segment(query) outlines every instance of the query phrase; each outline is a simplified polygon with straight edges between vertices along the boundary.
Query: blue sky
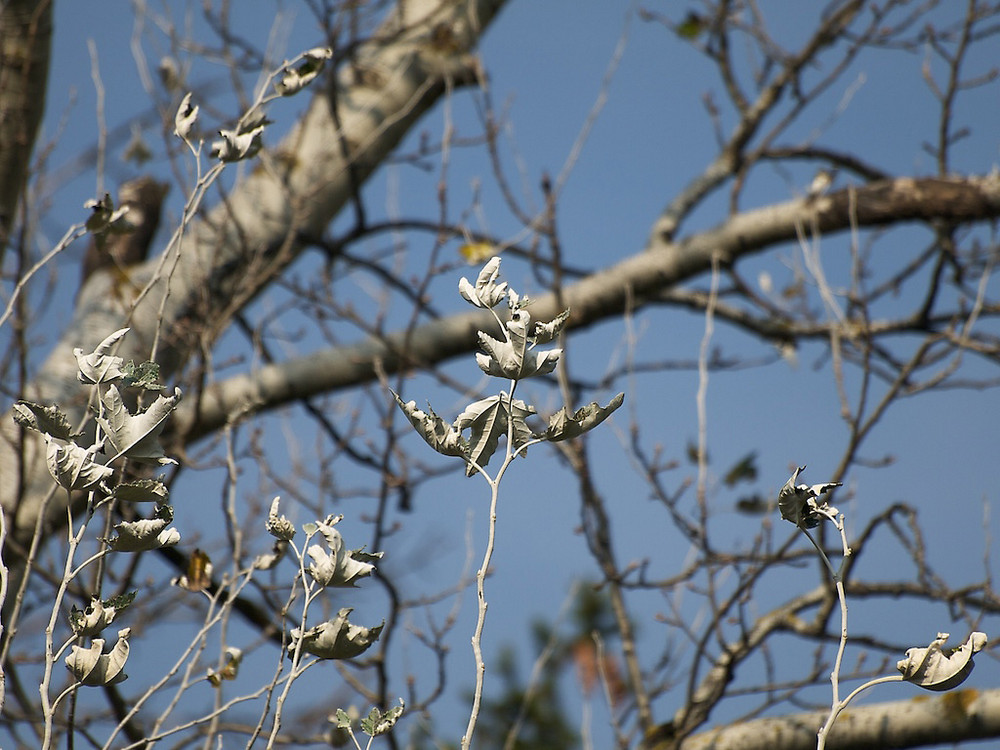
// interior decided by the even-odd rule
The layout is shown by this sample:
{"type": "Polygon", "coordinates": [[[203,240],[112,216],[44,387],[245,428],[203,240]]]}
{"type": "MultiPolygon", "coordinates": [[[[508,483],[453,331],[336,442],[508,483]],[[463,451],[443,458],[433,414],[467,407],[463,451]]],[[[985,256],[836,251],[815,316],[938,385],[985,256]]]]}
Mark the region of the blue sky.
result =
{"type": "MultiPolygon", "coordinates": [[[[525,184],[537,205],[541,173],[559,174],[601,91],[601,82],[620,43],[625,52],[607,90],[607,100],[561,195],[559,220],[566,257],[576,267],[597,269],[640,251],[661,208],[715,156],[713,131],[700,97],[710,89],[721,103],[720,87],[704,59],[666,30],[638,19],[628,4],[512,1],[482,43],[494,101],[508,116],[503,159],[513,185],[525,184]]],[[[895,500],[916,506],[929,544],[928,557],[953,584],[981,577],[986,549],[998,532],[996,518],[983,519],[1000,481],[995,456],[997,394],[989,391],[948,391],[901,401],[886,414],[862,453],[872,461],[890,453],[897,460],[889,469],[854,469],[845,481],[856,496],[844,507],[854,528],[895,500]]],[[[835,467],[846,437],[831,371],[820,346],[801,349],[797,363],[711,374],[707,402],[709,451],[717,472],[755,449],[762,476],[755,489],[774,494],[795,464],[809,464],[806,481],[824,481],[835,467]]],[[[597,576],[580,534],[577,493],[571,476],[543,446],[515,466],[504,481],[486,641],[487,653],[506,642],[527,639],[530,620],[555,615],[573,581],[597,576]]],[[[60,172],[81,150],[96,144],[98,130],[87,40],[95,40],[105,92],[105,117],[110,127],[146,112],[147,106],[129,46],[133,31],[130,11],[96,12],[90,4],[59,3],[44,139],[57,140],[47,168],[70,176],[55,187],[41,228],[52,241],[83,214],[82,205],[96,190],[94,167],[60,172]]],[[[621,562],[649,560],[651,577],[668,576],[682,564],[688,550],[629,463],[626,432],[631,418],[670,456],[683,459],[685,444],[697,435],[695,372],[681,371],[632,376],[617,386],[627,391],[626,407],[592,437],[598,484],[613,514],[613,536],[621,562]]],[[[935,166],[920,144],[933,135],[934,104],[920,78],[920,51],[907,57],[877,53],[858,61],[792,131],[792,141],[818,136],[822,144],[860,151],[892,174],[930,174],[935,166]]],[[[471,528],[477,565],[484,540],[488,494],[478,481],[448,476],[415,496],[415,512],[397,519],[404,525],[387,550],[386,570],[410,570],[401,580],[415,596],[445,587],[464,561],[466,529],[471,528]]],[[[597,377],[631,352],[637,361],[696,359],[704,330],[702,316],[660,308],[634,317],[628,328],[619,321],[599,325],[569,344],[573,374],[597,377]]],[[[470,203],[475,181],[482,183],[482,228],[510,238],[522,229],[505,210],[481,150],[454,151],[449,183],[455,214],[470,203]]],[[[434,216],[436,175],[397,164],[382,170],[366,190],[372,210],[434,216]]],[[[959,120],[974,131],[956,150],[955,169],[986,173],[998,161],[995,90],[961,102],[959,120]]],[[[468,643],[475,612],[474,594],[469,591],[450,639],[450,680],[437,727],[455,739],[463,727],[462,695],[474,677],[468,643]]],[[[741,201],[746,208],[788,199],[805,190],[813,166],[803,165],[784,172],[760,168],[741,201]]],[[[734,513],[735,495],[714,478],[709,495],[718,539],[748,540],[760,529],[761,519],[734,513]]],[[[921,646],[949,623],[883,609],[866,615],[864,602],[850,611],[854,622],[892,617],[900,640],[921,646]]],[[[633,596],[642,657],[653,662],[669,634],[654,618],[666,605],[657,594],[633,596]]],[[[781,285],[798,251],[789,245],[740,264],[745,279],[766,271],[781,285]]],[[[241,2],[244,32],[255,44],[266,44],[275,3],[241,2]]],[[[319,42],[305,8],[287,3],[294,16],[280,59],[319,42]]],[[[915,251],[916,233],[900,228],[878,245],[876,264],[895,265],[915,251]]],[[[822,258],[834,286],[847,278],[848,237],[823,237],[822,258]]],[[[713,341],[725,354],[769,355],[762,343],[719,324],[713,341]]],[[[783,2],[767,8],[776,36],[800,39],[800,3],[783,2]]],[[[406,398],[430,398],[436,410],[450,418],[463,408],[421,376],[407,383],[406,398]]],[[[354,546],[366,542],[367,499],[329,509],[345,514],[345,536],[354,546]]],[[[460,92],[450,106],[458,137],[480,132],[470,96],[460,92]]],[[[361,622],[377,622],[383,602],[375,584],[367,584],[350,602],[361,622]]],[[[455,289],[459,275],[475,275],[475,268],[462,268],[435,286],[435,302],[442,311],[464,310],[455,289]]],[[[688,232],[718,224],[726,215],[724,193],[707,202],[683,228],[688,232]]],[[[174,494],[199,497],[223,482],[219,475],[196,472],[174,494]]],[[[302,423],[271,418],[273,462],[282,460],[281,442],[302,423]]],[[[505,259],[504,270],[518,291],[540,291],[525,267],[505,259]]],[[[421,649],[399,636],[396,655],[403,670],[421,669],[421,649]]],[[[120,161],[120,142],[107,155],[106,187],[135,173],[120,161]]],[[[60,288],[72,289],[82,244],[60,260],[60,288]]],[[[815,571],[804,568],[773,599],[815,586],[815,571]]],[[[899,551],[890,545],[870,559],[872,573],[893,570],[899,551]]],[[[448,372],[479,385],[472,357],[448,365],[448,372]]],[[[436,139],[443,130],[441,105],[418,128],[436,139]]],[[[179,529],[203,527],[175,495],[179,529]]],[[[983,685],[997,684],[995,663],[985,662],[974,677],[983,685]]],[[[307,99],[283,103],[278,131],[307,99]]],[[[891,687],[868,700],[913,696],[913,689],[891,687]]],[[[201,79],[225,79],[221,66],[199,68],[201,79]]],[[[552,391],[527,388],[544,406],[553,405],[552,391]]],[[[594,736],[606,739],[605,714],[598,708],[594,736]]],[[[683,4],[665,3],[662,12],[674,19],[683,16],[683,4]]],[[[666,720],[677,699],[657,703],[657,715],[666,720]]],[[[987,368],[969,356],[963,365],[981,375],[987,368]]],[[[169,208],[176,215],[181,197],[175,184],[169,208]]],[[[421,267],[415,242],[406,267],[421,267]]],[[[161,149],[149,168],[166,170],[161,149]]],[[[694,471],[685,465],[675,473],[678,483],[694,471]]],[[[247,474],[248,491],[266,493],[247,474]]],[[[222,110],[232,115],[235,106],[221,97],[222,110]]],[[[776,527],[777,540],[792,532],[790,527],[776,527]]],[[[293,438],[309,444],[308,427],[293,438]]],[[[261,316],[271,309],[263,302],[252,313],[261,316]]],[[[292,273],[310,274],[309,260],[292,273]]],[[[321,343],[307,338],[300,352],[321,343]]],[[[724,131],[733,123],[724,111],[724,131]]]]}

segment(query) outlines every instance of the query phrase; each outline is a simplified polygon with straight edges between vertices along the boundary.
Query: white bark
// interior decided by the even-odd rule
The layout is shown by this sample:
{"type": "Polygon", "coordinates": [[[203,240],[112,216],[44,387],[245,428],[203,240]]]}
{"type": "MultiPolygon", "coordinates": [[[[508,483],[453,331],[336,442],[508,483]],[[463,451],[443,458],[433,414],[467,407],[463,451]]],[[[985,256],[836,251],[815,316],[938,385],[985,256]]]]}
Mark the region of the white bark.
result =
{"type": "MultiPolygon", "coordinates": [[[[713,254],[724,265],[782,242],[795,241],[797,227],[810,232],[813,226],[825,233],[849,230],[852,219],[850,206],[855,205],[854,220],[861,227],[911,220],[945,219],[957,223],[979,221],[1000,215],[1000,177],[947,180],[902,178],[855,189],[853,200],[846,189],[818,201],[796,200],[738,214],[716,228],[672,244],[655,233],[647,248],[616,265],[600,271],[567,287],[562,296],[571,312],[568,328],[582,328],[623,313],[630,304],[635,310],[680,283],[710,270],[713,254]]],[[[476,311],[454,315],[380,340],[372,339],[352,346],[330,349],[268,366],[209,387],[198,404],[182,403],[176,418],[190,438],[199,438],[223,426],[231,415],[241,411],[274,408],[295,400],[372,381],[376,359],[388,373],[411,362],[429,366],[476,349],[476,330],[492,326],[492,317],[476,311]]],[[[552,319],[558,312],[554,294],[534,296],[531,311],[536,320],[552,319]]]]}
{"type": "MultiPolygon", "coordinates": [[[[828,739],[828,747],[844,750],[873,750],[885,748],[910,748],[1000,736],[1000,689],[985,691],[963,689],[941,694],[920,691],[910,699],[858,707],[852,706],[839,717],[828,739]]],[[[682,745],[683,750],[815,750],[818,728],[825,722],[826,712],[813,712],[744,722],[707,731],[688,738],[682,745]]],[[[648,744],[648,750],[665,750],[669,742],[648,744]]],[[[914,692],[918,690],[905,682],[901,688],[914,692]]]]}
{"type": "MultiPolygon", "coordinates": [[[[268,154],[269,169],[259,165],[229,194],[228,199],[190,226],[180,246],[175,270],[154,280],[150,291],[131,312],[123,309],[107,275],[95,274],[81,292],[76,313],[26,393],[26,398],[71,410],[71,422],[83,416],[71,349],[92,347],[110,332],[129,324],[132,329],[118,353],[126,359],[147,360],[155,337],[161,335],[156,358],[166,379],[179,368],[195,348],[219,334],[235,313],[292,260],[300,248],[295,238],[302,232],[319,234],[351,197],[354,180],[365,180],[444,91],[447,80],[460,84],[472,81],[475,60],[468,52],[503,4],[503,0],[409,0],[398,7],[338,78],[336,121],[331,112],[331,100],[324,91],[316,91],[307,110],[291,133],[268,154]],[[444,34],[450,44],[439,43],[444,34]]],[[[22,450],[18,431],[7,414],[0,425],[0,504],[12,517],[11,532],[22,541],[34,525],[42,499],[51,487],[41,442],[28,435],[22,450]]],[[[133,272],[132,281],[140,285],[152,279],[159,260],[155,258],[133,272]]]]}

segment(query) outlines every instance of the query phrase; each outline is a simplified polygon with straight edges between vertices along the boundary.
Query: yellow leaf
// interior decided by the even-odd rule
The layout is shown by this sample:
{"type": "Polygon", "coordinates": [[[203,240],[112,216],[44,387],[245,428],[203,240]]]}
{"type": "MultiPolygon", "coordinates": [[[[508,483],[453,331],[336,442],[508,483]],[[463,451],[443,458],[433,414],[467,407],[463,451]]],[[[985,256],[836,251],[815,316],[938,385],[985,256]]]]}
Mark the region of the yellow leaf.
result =
{"type": "Polygon", "coordinates": [[[459,252],[470,265],[475,265],[481,263],[497,254],[495,246],[490,243],[484,242],[465,243],[459,248],[459,252]]]}

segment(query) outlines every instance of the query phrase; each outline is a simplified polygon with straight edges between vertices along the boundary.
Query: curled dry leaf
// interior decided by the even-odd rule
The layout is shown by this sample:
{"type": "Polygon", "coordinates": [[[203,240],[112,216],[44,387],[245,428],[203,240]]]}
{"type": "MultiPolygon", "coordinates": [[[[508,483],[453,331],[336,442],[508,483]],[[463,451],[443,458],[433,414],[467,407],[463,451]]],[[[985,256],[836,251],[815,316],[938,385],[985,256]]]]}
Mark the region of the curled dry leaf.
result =
{"type": "Polygon", "coordinates": [[[468,446],[461,434],[461,430],[447,423],[430,408],[425,412],[417,408],[415,401],[403,402],[397,393],[391,391],[398,405],[416,430],[432,448],[444,455],[464,457],[468,455],[468,446]]]}
{"type": "Polygon", "coordinates": [[[77,636],[93,637],[97,635],[112,623],[117,613],[117,609],[112,606],[106,606],[99,598],[93,597],[89,605],[81,610],[74,606],[71,610],[69,619],[72,629],[77,636]]]}
{"type": "Polygon", "coordinates": [[[118,341],[128,332],[130,328],[123,328],[113,333],[100,343],[92,353],[85,353],[82,348],[74,348],[73,353],[77,360],[78,366],[78,380],[87,385],[111,382],[123,376],[122,366],[124,362],[122,358],[111,354],[111,350],[118,341]]]}
{"type": "Polygon", "coordinates": [[[281,541],[289,542],[295,537],[296,530],[293,524],[283,515],[279,515],[278,511],[280,496],[276,496],[273,500],[271,504],[267,521],[265,523],[265,528],[270,535],[281,541]]]}
{"type": "Polygon", "coordinates": [[[300,61],[297,66],[285,65],[281,79],[275,83],[275,90],[282,96],[290,96],[298,92],[315,79],[323,69],[327,60],[331,59],[333,55],[332,49],[328,47],[318,47],[307,51],[300,56],[300,61]]]}
{"type": "Polygon", "coordinates": [[[101,447],[96,445],[90,449],[85,449],[74,442],[60,439],[46,434],[46,463],[52,477],[63,487],[70,490],[84,491],[95,487],[114,474],[111,468],[98,463],[94,459],[94,452],[101,447]]]}
{"type": "Polygon", "coordinates": [[[835,507],[829,505],[826,500],[818,501],[819,497],[835,487],[841,486],[840,482],[831,482],[813,485],[795,484],[799,475],[806,467],[802,466],[797,468],[791,477],[780,490],[778,498],[778,505],[782,518],[802,528],[815,528],[823,519],[834,520],[839,512],[835,507]]]}
{"type": "Polygon", "coordinates": [[[223,162],[235,162],[250,158],[257,154],[262,146],[261,136],[264,130],[264,125],[258,125],[245,131],[219,130],[220,140],[213,143],[211,155],[223,162]]]}
{"type": "Polygon", "coordinates": [[[462,297],[471,304],[478,307],[490,309],[499,304],[507,294],[507,282],[496,284],[499,273],[500,257],[493,257],[481,270],[474,286],[463,276],[459,282],[459,291],[462,297]]]}
{"type": "Polygon", "coordinates": [[[132,552],[144,551],[174,545],[180,541],[179,532],[173,527],[167,528],[173,517],[172,509],[168,506],[160,506],[155,511],[154,518],[135,521],[124,521],[116,524],[114,528],[117,532],[117,536],[108,540],[109,546],[113,551],[132,552]]]}
{"type": "Polygon", "coordinates": [[[130,628],[118,631],[118,640],[112,650],[106,654],[102,652],[105,644],[104,639],[94,639],[89,649],[73,645],[70,655],[65,660],[66,666],[77,681],[88,686],[101,686],[117,684],[128,678],[123,670],[130,651],[127,639],[130,633],[130,628]]]}
{"type": "Polygon", "coordinates": [[[192,94],[190,91],[183,98],[175,116],[175,125],[174,134],[187,142],[190,133],[198,116],[199,107],[191,104],[192,94]]]}
{"type": "Polygon", "coordinates": [[[552,442],[556,442],[574,438],[594,428],[606,419],[623,404],[624,393],[619,393],[611,400],[607,406],[601,407],[597,402],[593,402],[575,411],[571,417],[565,406],[550,417],[548,427],[540,436],[552,442]]]}
{"type": "Polygon", "coordinates": [[[181,400],[182,394],[179,388],[175,388],[173,395],[168,397],[160,396],[144,410],[136,414],[130,413],[116,387],[112,385],[101,397],[102,411],[97,420],[117,454],[143,463],[176,464],[175,460],[165,456],[159,440],[167,419],[181,400]]]}
{"type": "Polygon", "coordinates": [[[903,679],[928,690],[943,691],[956,687],[966,679],[974,668],[973,655],[985,647],[988,639],[985,633],[976,631],[972,633],[963,645],[955,649],[946,651],[943,647],[949,637],[948,633],[939,633],[936,639],[926,648],[912,648],[907,650],[906,658],[897,662],[897,669],[903,674],[903,679]]]}
{"type": "Polygon", "coordinates": [[[347,616],[352,612],[352,608],[342,608],[335,619],[321,624],[303,632],[296,628],[291,631],[291,640],[288,646],[288,653],[291,658],[294,654],[300,640],[302,650],[323,659],[346,659],[356,657],[368,649],[378,638],[384,626],[384,622],[377,626],[368,628],[351,624],[347,616]]]}
{"type": "Polygon", "coordinates": [[[80,433],[75,432],[64,413],[57,405],[46,406],[28,401],[21,400],[14,404],[12,408],[12,415],[16,422],[23,427],[61,439],[67,440],[77,437],[80,433]]]}
{"type": "Polygon", "coordinates": [[[333,526],[341,520],[343,516],[329,517],[325,522],[317,522],[318,531],[322,534],[331,552],[328,552],[319,545],[311,545],[307,551],[312,560],[308,568],[308,572],[316,582],[325,587],[354,587],[359,579],[369,576],[375,567],[372,563],[382,557],[382,553],[365,553],[363,549],[347,550],[342,535],[333,526]]]}

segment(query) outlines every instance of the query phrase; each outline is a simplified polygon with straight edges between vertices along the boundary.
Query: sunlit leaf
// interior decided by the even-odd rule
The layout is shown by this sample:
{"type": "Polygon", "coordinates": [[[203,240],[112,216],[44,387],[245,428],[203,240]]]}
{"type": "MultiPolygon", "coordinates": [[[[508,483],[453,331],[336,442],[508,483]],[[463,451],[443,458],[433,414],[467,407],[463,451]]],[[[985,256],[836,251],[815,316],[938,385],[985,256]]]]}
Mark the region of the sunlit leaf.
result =
{"type": "Polygon", "coordinates": [[[115,344],[128,332],[129,328],[124,328],[115,332],[102,341],[92,353],[85,353],[82,348],[74,348],[73,353],[77,360],[79,370],[78,375],[79,380],[86,384],[94,384],[111,382],[123,376],[122,368],[123,359],[110,353],[115,344]]]}
{"type": "Polygon", "coordinates": [[[374,563],[382,557],[382,553],[365,553],[363,549],[347,550],[342,535],[334,527],[344,516],[331,516],[324,522],[317,522],[318,530],[326,541],[329,551],[318,545],[312,545],[306,550],[312,561],[307,569],[311,577],[323,587],[355,587],[358,580],[370,575],[374,569],[374,563]]]}
{"type": "Polygon", "coordinates": [[[268,519],[265,523],[265,530],[272,536],[279,540],[285,541],[289,541],[293,539],[296,533],[296,529],[290,520],[278,512],[280,496],[276,496],[272,501],[269,511],[268,519]]]}
{"type": "Polygon", "coordinates": [[[425,412],[417,408],[415,401],[403,402],[396,392],[392,392],[397,403],[417,431],[430,446],[441,454],[464,457],[468,455],[468,447],[460,432],[451,425],[445,422],[430,408],[425,412]]]}
{"type": "Polygon", "coordinates": [[[530,316],[526,310],[517,310],[506,323],[507,339],[502,342],[483,332],[479,332],[479,343],[485,353],[476,353],[477,363],[483,371],[492,376],[513,380],[517,380],[550,373],[554,370],[562,353],[562,349],[553,349],[537,351],[528,348],[531,342],[528,335],[530,316]]]}
{"type": "Polygon", "coordinates": [[[361,727],[364,732],[372,737],[378,736],[386,733],[392,729],[405,710],[405,703],[401,697],[399,698],[400,705],[394,707],[383,713],[377,707],[373,707],[367,716],[361,722],[361,727]]]}
{"type": "Polygon", "coordinates": [[[368,649],[378,638],[384,626],[384,622],[377,626],[370,628],[354,625],[349,622],[348,617],[354,608],[342,608],[335,619],[321,624],[303,632],[296,628],[291,631],[291,639],[287,648],[289,657],[293,655],[300,640],[302,650],[323,659],[346,659],[356,657],[368,649]]]}
{"type": "Polygon", "coordinates": [[[178,387],[170,397],[160,396],[142,412],[134,415],[128,411],[117,388],[113,385],[101,396],[102,410],[97,419],[99,424],[105,432],[117,455],[123,455],[131,459],[145,463],[168,464],[176,464],[173,459],[166,457],[160,444],[158,438],[165,425],[165,421],[181,400],[181,392],[178,387]]]}
{"type": "Polygon", "coordinates": [[[113,491],[113,497],[122,502],[134,503],[153,502],[160,504],[166,504],[169,496],[169,490],[161,478],[154,479],[139,479],[118,484],[113,491]]]}
{"type": "Polygon", "coordinates": [[[496,284],[499,273],[500,257],[493,257],[481,270],[474,286],[463,276],[459,282],[459,291],[462,297],[475,306],[485,308],[493,308],[503,300],[507,292],[507,282],[496,284]]]}
{"type": "MultiPolygon", "coordinates": [[[[506,394],[486,398],[469,405],[456,419],[455,426],[460,430],[470,429],[469,448],[469,457],[481,467],[485,467],[496,450],[500,437],[507,437],[510,431],[513,435],[512,449],[517,449],[533,438],[531,431],[525,420],[536,411],[521,400],[514,400],[511,410],[506,394]]],[[[474,474],[475,468],[469,464],[466,475],[474,474]]]]}
{"type": "Polygon", "coordinates": [[[199,106],[191,104],[192,94],[190,91],[184,97],[175,115],[175,126],[174,133],[183,140],[187,141],[198,116],[199,110],[199,106]]]}
{"type": "Polygon", "coordinates": [[[214,142],[211,151],[211,155],[223,162],[235,162],[250,158],[256,155],[262,147],[262,141],[261,136],[264,130],[264,125],[257,125],[256,127],[237,131],[223,129],[219,130],[220,139],[214,142]]]}
{"type": "Polygon", "coordinates": [[[563,330],[570,316],[570,310],[567,309],[561,313],[553,320],[545,323],[539,322],[535,323],[533,335],[533,344],[542,344],[547,343],[555,339],[563,330]]]}
{"type": "Polygon", "coordinates": [[[128,638],[131,630],[127,628],[118,632],[118,640],[112,650],[106,654],[102,652],[106,641],[99,638],[93,640],[89,649],[74,645],[69,656],[65,660],[66,666],[77,681],[88,686],[101,686],[117,684],[128,678],[123,671],[129,652],[128,638]]]}
{"type": "Polygon", "coordinates": [[[911,648],[906,651],[906,658],[897,662],[897,667],[905,680],[931,691],[945,691],[958,686],[967,678],[974,668],[973,656],[985,647],[988,640],[985,633],[976,631],[971,634],[965,644],[947,652],[943,648],[949,637],[948,633],[939,633],[936,639],[926,648],[911,648]]]}
{"type": "Polygon", "coordinates": [[[98,486],[113,475],[113,471],[110,467],[97,463],[94,459],[94,454],[99,445],[87,450],[71,441],[63,440],[46,434],[46,465],[52,477],[64,488],[79,491],[88,490],[98,486]]]}
{"type": "Polygon", "coordinates": [[[174,528],[167,528],[173,517],[172,507],[168,506],[160,506],[154,511],[154,518],[120,522],[113,527],[118,535],[108,541],[109,546],[113,551],[130,552],[144,551],[177,544],[180,540],[179,532],[174,528]]]}
{"type": "Polygon", "coordinates": [[[556,442],[574,438],[596,427],[622,405],[624,398],[624,393],[620,393],[611,400],[607,406],[601,407],[597,402],[593,402],[575,411],[570,417],[565,406],[550,417],[548,427],[541,437],[552,442],[556,442]]]}
{"type": "Polygon", "coordinates": [[[93,597],[89,605],[83,609],[73,606],[69,616],[70,623],[75,635],[83,637],[92,637],[98,635],[113,622],[118,612],[130,606],[134,600],[136,593],[135,591],[102,601],[98,597],[93,597]]]}

